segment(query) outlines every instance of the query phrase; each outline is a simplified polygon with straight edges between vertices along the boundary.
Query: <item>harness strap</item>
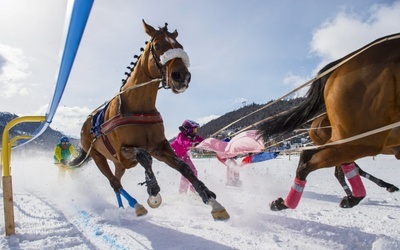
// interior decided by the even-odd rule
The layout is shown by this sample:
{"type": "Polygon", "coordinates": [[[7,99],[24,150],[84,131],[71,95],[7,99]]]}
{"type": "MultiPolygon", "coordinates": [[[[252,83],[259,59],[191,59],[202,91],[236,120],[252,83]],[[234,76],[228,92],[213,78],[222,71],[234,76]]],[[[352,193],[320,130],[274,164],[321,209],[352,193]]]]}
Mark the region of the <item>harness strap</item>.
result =
{"type": "Polygon", "coordinates": [[[128,125],[154,124],[160,123],[164,122],[159,112],[155,112],[157,113],[145,113],[143,114],[139,113],[120,115],[116,115],[110,119],[104,122],[100,127],[101,127],[101,131],[103,135],[106,135],[115,129],[121,126],[128,125]]]}
{"type": "Polygon", "coordinates": [[[164,122],[159,112],[154,113],[136,113],[123,115],[116,115],[110,119],[106,121],[101,125],[100,124],[101,130],[101,138],[105,146],[115,159],[117,159],[117,155],[116,151],[108,139],[107,135],[115,129],[121,126],[132,125],[155,124],[164,122]]]}
{"type": "Polygon", "coordinates": [[[116,151],[115,150],[108,139],[109,138],[105,135],[101,135],[101,138],[105,146],[112,155],[113,157],[117,159],[116,151]]]}

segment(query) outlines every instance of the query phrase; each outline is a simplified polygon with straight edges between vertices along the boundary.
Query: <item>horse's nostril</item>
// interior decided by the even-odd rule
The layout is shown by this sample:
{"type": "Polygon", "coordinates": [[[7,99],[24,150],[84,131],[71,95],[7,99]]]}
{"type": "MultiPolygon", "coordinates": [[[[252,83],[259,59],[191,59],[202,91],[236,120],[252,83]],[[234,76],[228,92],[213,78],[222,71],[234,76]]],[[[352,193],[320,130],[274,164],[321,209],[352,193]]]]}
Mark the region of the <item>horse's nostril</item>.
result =
{"type": "Polygon", "coordinates": [[[172,71],[171,76],[174,81],[180,82],[182,80],[182,76],[181,73],[177,72],[173,72],[172,71]]]}

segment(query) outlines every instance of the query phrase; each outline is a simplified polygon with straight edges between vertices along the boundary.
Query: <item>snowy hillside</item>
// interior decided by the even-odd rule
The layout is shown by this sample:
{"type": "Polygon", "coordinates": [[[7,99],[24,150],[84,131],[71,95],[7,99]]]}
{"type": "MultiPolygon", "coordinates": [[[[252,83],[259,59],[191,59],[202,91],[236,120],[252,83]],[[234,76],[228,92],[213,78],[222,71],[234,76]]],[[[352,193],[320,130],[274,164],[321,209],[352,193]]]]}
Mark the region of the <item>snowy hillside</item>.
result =
{"type": "MultiPolygon", "coordinates": [[[[160,185],[163,202],[159,209],[148,208],[146,188],[137,184],[144,181],[144,170],[139,166],[126,172],[123,178],[123,185],[149,212],[145,217],[136,218],[132,208],[119,209],[113,192],[107,181],[92,162],[73,172],[73,176],[58,177],[58,169],[52,163],[51,156],[39,154],[35,155],[14,155],[11,161],[14,192],[16,235],[5,237],[3,208],[0,208],[0,249],[223,249],[396,249],[400,249],[400,192],[390,193],[367,180],[363,179],[367,190],[367,197],[357,206],[351,209],[343,209],[338,206],[340,199],[345,194],[333,174],[333,168],[313,172],[309,177],[303,197],[297,209],[274,212],[269,210],[269,203],[279,196],[286,197],[293,180],[298,159],[296,156],[280,156],[276,159],[246,166],[241,169],[242,187],[225,186],[225,167],[215,159],[194,159],[201,180],[213,191],[217,194],[217,200],[225,206],[232,218],[226,222],[217,222],[212,219],[209,206],[203,204],[197,195],[178,195],[179,173],[155,160],[154,167],[160,185]]],[[[399,164],[393,157],[379,156],[374,160],[370,158],[359,160],[359,165],[366,171],[395,185],[400,186],[400,171],[399,164]]]]}

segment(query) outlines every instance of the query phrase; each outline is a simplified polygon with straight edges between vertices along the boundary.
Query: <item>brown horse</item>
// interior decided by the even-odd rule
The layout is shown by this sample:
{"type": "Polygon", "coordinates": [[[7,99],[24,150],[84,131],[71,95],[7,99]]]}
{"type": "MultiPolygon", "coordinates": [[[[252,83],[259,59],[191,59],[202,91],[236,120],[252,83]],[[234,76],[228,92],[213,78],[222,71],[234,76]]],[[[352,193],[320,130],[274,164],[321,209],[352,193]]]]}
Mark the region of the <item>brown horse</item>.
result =
{"type": "MultiPolygon", "coordinates": [[[[312,121],[309,132],[310,139],[317,145],[323,145],[330,139],[331,135],[331,128],[328,116],[325,114],[318,117],[312,121]]],[[[348,186],[345,180],[345,175],[342,169],[341,165],[335,166],[335,170],[334,174],[337,179],[346,193],[347,196],[342,199],[340,206],[344,208],[350,208],[358,204],[360,200],[353,198],[353,194],[351,190],[348,186]]],[[[399,191],[399,188],[390,183],[388,183],[366,172],[359,167],[359,165],[354,162],[358,172],[361,176],[373,182],[379,186],[386,188],[387,192],[392,192],[399,191]]],[[[392,154],[394,153],[390,150],[385,150],[381,153],[392,154]]]]}
{"type": "MultiPolygon", "coordinates": [[[[384,148],[391,148],[400,145],[400,132],[398,128],[400,119],[400,34],[395,34],[377,40],[366,46],[328,65],[321,70],[319,76],[312,83],[304,101],[298,106],[281,115],[276,116],[260,125],[259,131],[266,142],[274,135],[289,133],[301,126],[309,120],[326,111],[331,125],[331,136],[326,145],[317,148],[302,151],[299,162],[294,183],[286,199],[279,198],[271,203],[271,210],[280,210],[290,208],[296,208],[302,196],[308,174],[318,169],[344,164],[343,170],[353,178],[349,179],[354,197],[362,198],[365,194],[360,178],[352,162],[360,158],[380,154],[384,148]]],[[[395,152],[396,157],[399,158],[399,152],[395,152]]]]}
{"type": "Polygon", "coordinates": [[[131,63],[132,67],[128,67],[131,71],[123,82],[120,92],[111,99],[103,108],[95,110],[84,123],[81,132],[81,141],[83,152],[72,164],[76,164],[89,155],[103,174],[109,181],[111,186],[116,193],[119,206],[122,206],[121,195],[128,200],[129,205],[135,208],[137,216],[145,215],[148,211],[125,191],[121,183],[121,179],[127,169],[135,167],[138,163],[145,168],[145,182],[149,196],[148,205],[153,208],[158,207],[161,203],[160,188],[152,169],[152,157],[167,164],[178,171],[191,182],[204,202],[212,207],[211,213],[215,220],[228,220],[229,216],[224,207],[216,201],[216,195],[211,191],[195,176],[190,167],[176,156],[164,134],[163,121],[156,107],[156,100],[160,82],[162,87],[170,89],[174,93],[182,93],[188,88],[191,76],[188,69],[189,59],[181,44],[176,39],[178,35],[177,31],[169,32],[166,25],[157,30],[143,21],[145,31],[150,37],[142,53],[138,58],[136,63],[131,63]],[[107,160],[113,161],[115,167],[115,173],[112,172],[107,160]]]}

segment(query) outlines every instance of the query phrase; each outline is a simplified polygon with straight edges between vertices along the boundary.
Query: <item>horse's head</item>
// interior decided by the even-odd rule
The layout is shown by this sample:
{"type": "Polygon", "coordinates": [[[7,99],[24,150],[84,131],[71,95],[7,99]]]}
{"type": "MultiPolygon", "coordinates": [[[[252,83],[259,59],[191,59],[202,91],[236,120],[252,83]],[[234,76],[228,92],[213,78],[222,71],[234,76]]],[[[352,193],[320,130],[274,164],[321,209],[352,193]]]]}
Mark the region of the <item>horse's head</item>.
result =
{"type": "Polygon", "coordinates": [[[159,75],[163,78],[163,87],[171,89],[173,93],[183,93],[188,87],[191,79],[191,75],[188,69],[189,65],[189,59],[181,44],[176,39],[178,33],[176,30],[170,34],[167,29],[167,24],[158,30],[147,24],[143,20],[145,31],[151,38],[145,49],[151,52],[151,58],[148,62],[147,68],[152,76],[159,75]]]}

